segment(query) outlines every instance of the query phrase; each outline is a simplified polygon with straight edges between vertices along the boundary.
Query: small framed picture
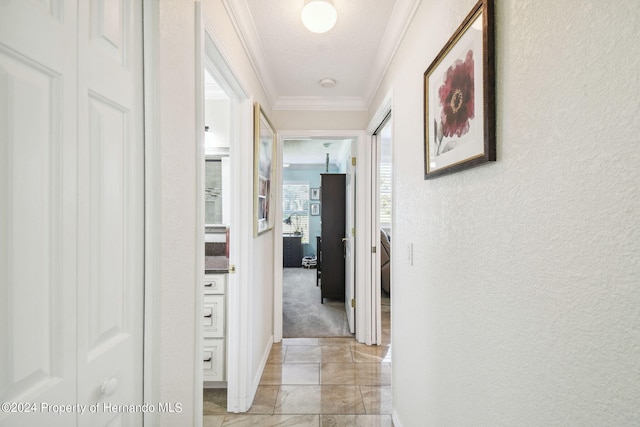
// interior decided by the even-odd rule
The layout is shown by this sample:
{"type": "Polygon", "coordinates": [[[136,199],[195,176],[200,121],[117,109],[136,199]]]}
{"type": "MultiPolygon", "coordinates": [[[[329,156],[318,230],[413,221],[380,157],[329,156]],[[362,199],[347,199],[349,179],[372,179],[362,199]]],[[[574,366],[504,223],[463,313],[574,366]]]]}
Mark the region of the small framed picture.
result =
{"type": "Polygon", "coordinates": [[[311,203],[310,206],[310,213],[312,216],[316,216],[320,215],[320,203],[311,203]]]}
{"type": "Polygon", "coordinates": [[[311,192],[310,197],[311,200],[319,200],[320,198],[320,192],[319,194],[320,189],[318,188],[311,188],[311,192]]]}

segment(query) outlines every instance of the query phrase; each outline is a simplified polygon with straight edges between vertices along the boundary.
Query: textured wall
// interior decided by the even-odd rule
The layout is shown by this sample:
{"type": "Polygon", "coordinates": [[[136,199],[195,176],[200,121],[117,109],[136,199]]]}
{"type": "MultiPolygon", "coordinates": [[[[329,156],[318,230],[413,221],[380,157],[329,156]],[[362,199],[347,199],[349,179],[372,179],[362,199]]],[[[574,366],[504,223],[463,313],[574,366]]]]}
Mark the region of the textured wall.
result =
{"type": "MultiPolygon", "coordinates": [[[[196,387],[194,373],[197,354],[195,350],[196,268],[196,170],[197,151],[195,128],[195,0],[164,0],[159,3],[158,86],[160,136],[158,141],[151,141],[160,145],[160,195],[161,199],[160,250],[161,277],[158,286],[161,326],[159,349],[160,356],[159,400],[163,402],[183,402],[183,413],[158,415],[162,426],[191,426],[201,422],[199,415],[194,420],[194,408],[198,407],[195,397],[196,387]]],[[[247,389],[251,386],[259,372],[260,362],[273,334],[273,233],[268,233],[250,242],[251,258],[256,261],[250,266],[237,266],[253,270],[245,276],[251,277],[247,296],[249,311],[251,342],[247,349],[248,368],[247,389]]],[[[203,3],[203,10],[218,33],[224,51],[231,60],[234,73],[254,99],[264,104],[265,99],[256,76],[236,35],[221,0],[208,0],[203,3]]],[[[241,183],[247,189],[241,194],[252,199],[252,183],[249,178],[241,183]]],[[[250,153],[252,149],[252,140],[238,142],[243,150],[250,153]]],[[[252,165],[246,167],[247,175],[251,175],[252,165]]]]}
{"type": "Polygon", "coordinates": [[[366,128],[367,120],[367,111],[294,111],[274,110],[270,116],[273,121],[275,126],[280,130],[356,130],[366,128]]]}
{"type": "Polygon", "coordinates": [[[161,180],[158,184],[161,189],[161,243],[161,270],[159,295],[161,302],[160,375],[159,382],[161,402],[180,402],[184,405],[182,414],[161,418],[162,426],[194,425],[194,394],[193,373],[195,369],[195,348],[194,333],[187,333],[195,330],[195,293],[192,284],[196,283],[196,247],[194,230],[196,226],[196,192],[184,190],[190,188],[195,189],[195,87],[194,54],[195,50],[194,3],[174,0],[161,2],[159,8],[159,55],[158,88],[160,100],[160,139],[161,180]],[[194,46],[186,50],[184,46],[194,46]]]}
{"type": "MultiPolygon", "coordinates": [[[[262,359],[271,341],[273,334],[273,296],[274,292],[273,269],[276,257],[274,253],[274,232],[270,231],[252,240],[250,250],[251,265],[237,265],[238,269],[243,269],[247,282],[248,289],[246,294],[248,311],[247,316],[250,343],[246,350],[249,364],[246,381],[246,389],[251,390],[257,383],[256,376],[259,380],[262,359]],[[247,275],[247,269],[252,270],[247,275]]],[[[274,121],[265,96],[252,66],[232,25],[222,0],[204,0],[203,11],[212,26],[221,43],[220,47],[231,63],[233,73],[254,101],[259,102],[277,129],[279,124],[274,121]]],[[[247,156],[248,164],[241,174],[240,186],[243,190],[240,196],[249,198],[244,205],[253,209],[253,171],[252,156],[247,156]]],[[[253,141],[251,140],[237,141],[237,152],[253,153],[253,141]]],[[[246,226],[253,227],[252,222],[246,226]]],[[[276,193],[273,200],[277,200],[276,193]]],[[[279,189],[271,189],[275,192],[279,189]]]]}
{"type": "Polygon", "coordinates": [[[423,181],[422,74],[475,2],[470,0],[423,1],[371,109],[393,88],[395,215],[393,247],[393,396],[396,419],[404,426],[527,425],[640,425],[640,242],[639,149],[640,75],[640,5],[637,1],[527,2],[512,0],[496,1],[498,162],[431,181],[423,181]],[[413,265],[408,245],[413,244],[413,265]]]}

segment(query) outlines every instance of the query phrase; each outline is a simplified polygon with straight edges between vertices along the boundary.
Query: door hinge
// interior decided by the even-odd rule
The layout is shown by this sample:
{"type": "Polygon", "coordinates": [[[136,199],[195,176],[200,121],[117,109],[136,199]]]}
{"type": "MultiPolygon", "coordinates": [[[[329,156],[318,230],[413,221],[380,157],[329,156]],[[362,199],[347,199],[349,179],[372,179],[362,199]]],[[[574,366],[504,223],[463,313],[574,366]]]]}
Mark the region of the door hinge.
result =
{"type": "Polygon", "coordinates": [[[352,165],[352,166],[356,166],[357,162],[356,157],[352,157],[351,161],[352,165]]]}
{"type": "Polygon", "coordinates": [[[351,307],[354,308],[356,307],[356,303],[355,299],[351,299],[351,307]]]}
{"type": "Polygon", "coordinates": [[[354,236],[356,235],[356,231],[355,227],[351,229],[351,233],[353,237],[354,236]]]}
{"type": "Polygon", "coordinates": [[[375,254],[376,252],[377,254],[377,248],[376,246],[372,246],[371,251],[371,252],[375,254]]]}
{"type": "Polygon", "coordinates": [[[236,266],[232,264],[233,265],[229,265],[229,272],[230,274],[234,274],[236,271],[236,266]]]}

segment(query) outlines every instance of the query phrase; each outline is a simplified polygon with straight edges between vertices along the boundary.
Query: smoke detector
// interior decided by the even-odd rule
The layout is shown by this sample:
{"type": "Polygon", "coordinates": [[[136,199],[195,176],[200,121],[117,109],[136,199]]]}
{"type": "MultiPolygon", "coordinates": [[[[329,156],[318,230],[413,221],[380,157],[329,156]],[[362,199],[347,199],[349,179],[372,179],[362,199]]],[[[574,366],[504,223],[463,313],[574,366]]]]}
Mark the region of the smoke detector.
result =
{"type": "Polygon", "coordinates": [[[336,85],[336,81],[334,79],[330,78],[324,78],[319,81],[319,82],[322,87],[327,88],[332,88],[336,85]]]}

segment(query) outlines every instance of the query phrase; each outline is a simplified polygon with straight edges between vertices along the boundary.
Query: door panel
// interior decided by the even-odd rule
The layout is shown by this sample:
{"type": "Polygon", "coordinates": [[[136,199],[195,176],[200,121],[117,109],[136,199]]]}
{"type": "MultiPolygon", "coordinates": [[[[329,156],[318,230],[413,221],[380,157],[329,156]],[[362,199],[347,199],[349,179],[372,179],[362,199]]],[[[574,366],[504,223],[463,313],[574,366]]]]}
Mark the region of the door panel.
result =
{"type": "Polygon", "coordinates": [[[141,425],[141,415],[115,415],[111,413],[52,415],[44,405],[104,402],[134,404],[142,401],[142,345],[143,227],[142,40],[140,3],[129,0],[77,1],[50,0],[0,2],[0,342],[0,402],[37,402],[38,413],[0,413],[0,425],[51,426],[92,425],[141,425]]]}
{"type": "MultiPolygon", "coordinates": [[[[355,308],[351,301],[355,301],[355,280],[354,276],[355,270],[355,256],[354,252],[355,244],[355,237],[353,233],[355,229],[355,167],[349,162],[347,166],[346,183],[346,219],[345,223],[346,227],[345,234],[346,238],[345,245],[345,307],[349,328],[351,333],[355,333],[355,308]]],[[[356,158],[356,144],[353,142],[351,147],[352,153],[352,158],[356,158]]]]}
{"type": "Polygon", "coordinates": [[[75,140],[74,118],[69,113],[75,99],[76,70],[73,62],[68,62],[69,55],[75,57],[75,9],[72,3],[63,9],[61,0],[41,4],[29,2],[4,2],[0,4],[0,343],[0,402],[35,403],[28,412],[0,412],[0,425],[56,426],[73,425],[75,414],[50,416],[42,405],[67,404],[75,402],[75,248],[66,240],[75,238],[75,211],[69,203],[75,197],[74,176],[67,172],[75,167],[69,143],[75,140]],[[67,44],[70,49],[61,53],[59,47],[67,44]]]}
{"type": "MultiPolygon", "coordinates": [[[[78,291],[78,402],[86,405],[97,404],[134,405],[142,403],[142,322],[144,252],[143,187],[142,53],[141,3],[123,0],[94,1],[79,3],[78,47],[79,73],[83,77],[78,84],[78,140],[79,283],[83,284],[78,291]]],[[[94,426],[141,424],[142,413],[113,413],[99,411],[79,417],[79,425],[94,426]]]]}
{"type": "Polygon", "coordinates": [[[376,250],[380,247],[380,231],[379,210],[380,204],[379,195],[379,170],[380,148],[380,138],[378,134],[374,134],[372,141],[372,145],[371,168],[372,172],[371,176],[372,180],[371,187],[371,202],[372,206],[371,213],[371,247],[377,249],[371,253],[371,265],[372,269],[371,274],[373,288],[371,301],[372,305],[371,314],[371,320],[372,331],[371,336],[372,344],[379,344],[381,340],[381,311],[380,302],[381,274],[380,251],[376,250]]]}

